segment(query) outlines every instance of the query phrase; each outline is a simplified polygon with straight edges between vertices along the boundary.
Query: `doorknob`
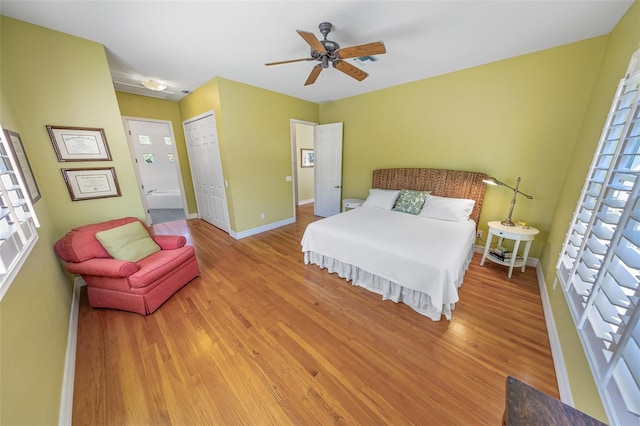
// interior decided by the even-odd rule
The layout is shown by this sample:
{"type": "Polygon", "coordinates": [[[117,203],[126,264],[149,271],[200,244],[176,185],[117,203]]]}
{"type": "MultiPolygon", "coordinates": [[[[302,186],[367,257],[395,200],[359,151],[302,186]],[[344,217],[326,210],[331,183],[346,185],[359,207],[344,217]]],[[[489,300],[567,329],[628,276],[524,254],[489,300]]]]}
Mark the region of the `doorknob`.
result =
{"type": "Polygon", "coordinates": [[[340,185],[336,185],[336,186],[333,187],[337,189],[341,188],[341,186],[340,185]]]}

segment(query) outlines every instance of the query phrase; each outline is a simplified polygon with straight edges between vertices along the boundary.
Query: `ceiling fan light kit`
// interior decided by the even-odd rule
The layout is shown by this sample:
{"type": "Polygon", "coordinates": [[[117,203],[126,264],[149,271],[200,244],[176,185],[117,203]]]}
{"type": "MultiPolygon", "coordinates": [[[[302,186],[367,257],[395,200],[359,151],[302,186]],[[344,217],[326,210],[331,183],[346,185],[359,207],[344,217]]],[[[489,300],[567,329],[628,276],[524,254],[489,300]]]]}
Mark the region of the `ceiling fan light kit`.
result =
{"type": "Polygon", "coordinates": [[[269,66],[289,63],[315,60],[321,62],[312,68],[311,72],[305,82],[305,86],[313,84],[323,69],[328,68],[330,63],[338,70],[359,81],[363,80],[369,75],[365,72],[344,60],[346,59],[364,57],[372,58],[372,56],[386,53],[386,49],[382,41],[341,48],[338,43],[327,39],[327,36],[333,28],[332,23],[324,22],[319,25],[320,32],[325,39],[320,40],[312,33],[300,30],[297,30],[298,34],[304,39],[311,48],[310,57],[305,58],[273,62],[264,65],[269,66]]]}

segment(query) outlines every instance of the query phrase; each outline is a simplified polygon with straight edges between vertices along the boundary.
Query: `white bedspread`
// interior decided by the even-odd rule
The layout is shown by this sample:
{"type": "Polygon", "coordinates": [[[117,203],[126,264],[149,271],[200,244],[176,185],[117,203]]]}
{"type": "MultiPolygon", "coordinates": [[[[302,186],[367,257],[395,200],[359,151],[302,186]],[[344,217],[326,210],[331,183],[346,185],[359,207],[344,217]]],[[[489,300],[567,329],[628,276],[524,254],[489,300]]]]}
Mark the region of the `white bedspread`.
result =
{"type": "Polygon", "coordinates": [[[311,223],[307,226],[301,242],[306,264],[311,262],[335,272],[359,285],[355,278],[366,276],[366,287],[396,301],[402,301],[434,320],[439,320],[443,312],[450,320],[450,311],[458,300],[458,290],[472,256],[475,239],[475,221],[459,222],[444,221],[372,207],[364,206],[311,223]],[[406,301],[412,299],[421,298],[418,309],[406,301]],[[379,281],[379,277],[387,288],[382,288],[373,281],[379,281]],[[395,293],[397,297],[392,297],[385,293],[395,293]],[[352,266],[362,271],[353,272],[352,266]],[[427,298],[414,292],[427,294],[427,298]]]}

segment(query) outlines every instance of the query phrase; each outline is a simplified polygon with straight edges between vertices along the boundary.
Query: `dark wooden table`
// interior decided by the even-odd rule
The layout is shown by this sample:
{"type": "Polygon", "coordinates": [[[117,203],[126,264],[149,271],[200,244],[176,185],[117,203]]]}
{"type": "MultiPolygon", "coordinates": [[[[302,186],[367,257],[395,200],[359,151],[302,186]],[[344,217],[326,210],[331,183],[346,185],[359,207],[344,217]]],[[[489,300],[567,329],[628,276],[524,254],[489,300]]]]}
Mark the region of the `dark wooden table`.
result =
{"type": "Polygon", "coordinates": [[[603,423],[548,395],[510,376],[506,380],[506,406],[503,418],[503,426],[534,426],[538,425],[545,426],[603,426],[603,423]]]}

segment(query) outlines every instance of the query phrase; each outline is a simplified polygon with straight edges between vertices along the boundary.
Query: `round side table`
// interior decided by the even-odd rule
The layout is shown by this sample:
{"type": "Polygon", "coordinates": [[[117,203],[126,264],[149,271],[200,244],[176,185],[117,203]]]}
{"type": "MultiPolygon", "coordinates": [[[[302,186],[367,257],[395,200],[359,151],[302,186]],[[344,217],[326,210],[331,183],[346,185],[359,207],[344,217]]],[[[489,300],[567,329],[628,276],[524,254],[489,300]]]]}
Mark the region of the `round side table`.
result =
{"type": "Polygon", "coordinates": [[[509,266],[508,278],[511,278],[514,267],[521,267],[521,271],[524,272],[527,259],[531,243],[539,232],[538,229],[531,227],[524,228],[520,226],[508,226],[502,225],[500,221],[490,221],[488,224],[489,230],[485,247],[480,265],[484,265],[485,260],[488,259],[500,265],[509,266]],[[514,247],[510,259],[501,259],[490,254],[490,248],[492,239],[494,235],[498,237],[498,246],[501,246],[504,239],[514,240],[514,247]],[[518,255],[519,246],[521,241],[526,242],[523,254],[520,258],[518,255]]]}

